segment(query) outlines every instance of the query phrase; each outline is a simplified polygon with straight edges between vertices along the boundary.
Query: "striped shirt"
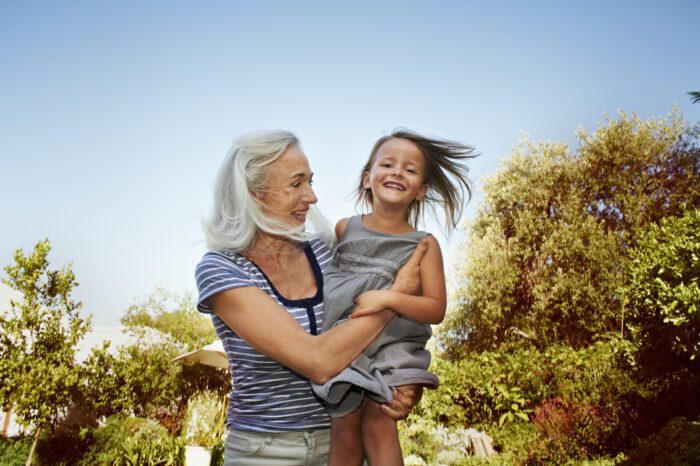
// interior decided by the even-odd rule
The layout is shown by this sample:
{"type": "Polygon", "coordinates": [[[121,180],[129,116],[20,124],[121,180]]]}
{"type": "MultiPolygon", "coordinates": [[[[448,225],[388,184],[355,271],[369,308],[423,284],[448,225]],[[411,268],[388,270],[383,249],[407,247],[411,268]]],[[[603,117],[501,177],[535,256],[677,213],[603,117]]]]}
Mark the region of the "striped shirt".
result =
{"type": "Polygon", "coordinates": [[[196,280],[199,292],[198,311],[210,314],[217,333],[222,342],[230,364],[233,389],[230,395],[227,427],[260,432],[278,432],[312,430],[330,427],[330,421],[321,400],[314,395],[309,380],[255,350],[237,335],[208,307],[206,300],[219,292],[240,287],[255,286],[261,289],[291,314],[308,333],[315,334],[321,328],[323,316],[323,291],[322,272],[333,254],[321,240],[315,238],[304,247],[316,280],[317,292],[314,297],[297,300],[288,300],[279,293],[262,271],[255,263],[237,254],[223,251],[211,251],[206,253],[196,268],[196,280]]]}

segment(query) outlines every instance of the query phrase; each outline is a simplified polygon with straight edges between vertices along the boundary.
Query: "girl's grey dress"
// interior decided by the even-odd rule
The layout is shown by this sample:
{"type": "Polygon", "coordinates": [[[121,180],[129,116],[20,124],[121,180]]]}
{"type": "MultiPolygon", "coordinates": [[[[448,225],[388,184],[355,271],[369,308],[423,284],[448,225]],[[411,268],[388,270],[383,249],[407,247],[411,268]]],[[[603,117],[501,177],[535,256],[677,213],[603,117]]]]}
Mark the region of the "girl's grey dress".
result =
{"type": "MultiPolygon", "coordinates": [[[[314,393],[326,401],[331,417],[343,416],[358,408],[366,395],[381,403],[392,401],[391,387],[409,384],[419,384],[436,389],[439,379],[427,371],[430,361],[430,354],[424,346],[432,334],[430,325],[420,324],[401,316],[396,316],[368,348],[346,369],[323,385],[313,384],[314,393]]],[[[387,234],[371,230],[362,223],[361,217],[355,216],[350,219],[333,258],[324,271],[324,307],[326,311],[321,331],[326,331],[347,318],[353,309],[355,298],[365,291],[389,288],[393,282],[398,270],[408,259],[421,239],[429,233],[417,231],[402,235],[387,234]]]]}

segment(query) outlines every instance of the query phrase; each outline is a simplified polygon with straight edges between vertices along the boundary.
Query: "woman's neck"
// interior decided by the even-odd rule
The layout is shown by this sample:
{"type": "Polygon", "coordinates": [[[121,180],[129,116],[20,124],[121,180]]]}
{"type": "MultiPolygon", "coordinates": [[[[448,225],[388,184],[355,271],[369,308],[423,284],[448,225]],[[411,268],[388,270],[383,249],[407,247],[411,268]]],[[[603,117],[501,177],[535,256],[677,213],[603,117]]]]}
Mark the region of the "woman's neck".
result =
{"type": "Polygon", "coordinates": [[[243,252],[244,256],[256,262],[261,262],[268,263],[272,262],[277,263],[282,263],[290,259],[290,257],[298,253],[303,250],[303,245],[297,242],[281,237],[262,233],[257,236],[252,245],[243,252]]]}

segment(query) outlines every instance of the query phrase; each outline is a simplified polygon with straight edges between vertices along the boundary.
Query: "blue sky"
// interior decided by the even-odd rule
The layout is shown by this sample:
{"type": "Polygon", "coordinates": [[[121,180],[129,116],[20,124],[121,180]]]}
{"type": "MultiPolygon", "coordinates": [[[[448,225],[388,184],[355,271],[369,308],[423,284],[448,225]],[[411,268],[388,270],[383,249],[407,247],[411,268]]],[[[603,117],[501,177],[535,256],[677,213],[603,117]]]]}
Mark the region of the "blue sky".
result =
{"type": "MultiPolygon", "coordinates": [[[[44,236],[53,241],[52,264],[57,266],[72,261],[80,285],[75,294],[98,324],[115,324],[129,304],[160,286],[176,291],[194,290],[193,268],[205,250],[199,222],[209,210],[214,176],[233,138],[258,128],[285,128],[297,132],[314,171],[320,207],[333,222],[353,213],[353,203],[347,199],[374,140],[399,126],[472,144],[483,154],[470,165],[476,188],[482,175],[493,173],[524,131],[536,140],[573,140],[576,126],[592,128],[619,108],[646,118],[666,116],[676,104],[690,123],[700,122],[700,104],[691,104],[686,92],[700,89],[697,23],[700,7],[698,2],[352,2],[213,2],[4,1],[0,7],[0,265],[9,264],[15,248],[29,249],[44,236]]],[[[449,265],[463,234],[457,233],[450,240],[440,237],[449,265]]],[[[464,214],[471,219],[481,196],[477,195],[464,214]]]]}

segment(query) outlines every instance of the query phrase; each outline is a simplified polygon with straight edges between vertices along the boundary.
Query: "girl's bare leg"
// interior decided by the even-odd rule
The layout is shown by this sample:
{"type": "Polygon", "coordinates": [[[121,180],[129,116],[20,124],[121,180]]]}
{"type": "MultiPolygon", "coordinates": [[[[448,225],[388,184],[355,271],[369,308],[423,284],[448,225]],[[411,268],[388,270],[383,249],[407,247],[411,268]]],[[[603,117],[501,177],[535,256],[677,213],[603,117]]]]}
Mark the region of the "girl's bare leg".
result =
{"type": "Polygon", "coordinates": [[[362,442],[361,423],[362,410],[361,408],[342,417],[331,418],[331,442],[329,460],[329,466],[362,466],[365,457],[365,453],[362,442]]]}
{"type": "Polygon", "coordinates": [[[396,421],[389,418],[382,412],[378,403],[366,398],[361,409],[362,413],[361,423],[362,435],[362,440],[367,456],[368,461],[370,466],[403,466],[403,458],[399,441],[396,421]]]}

